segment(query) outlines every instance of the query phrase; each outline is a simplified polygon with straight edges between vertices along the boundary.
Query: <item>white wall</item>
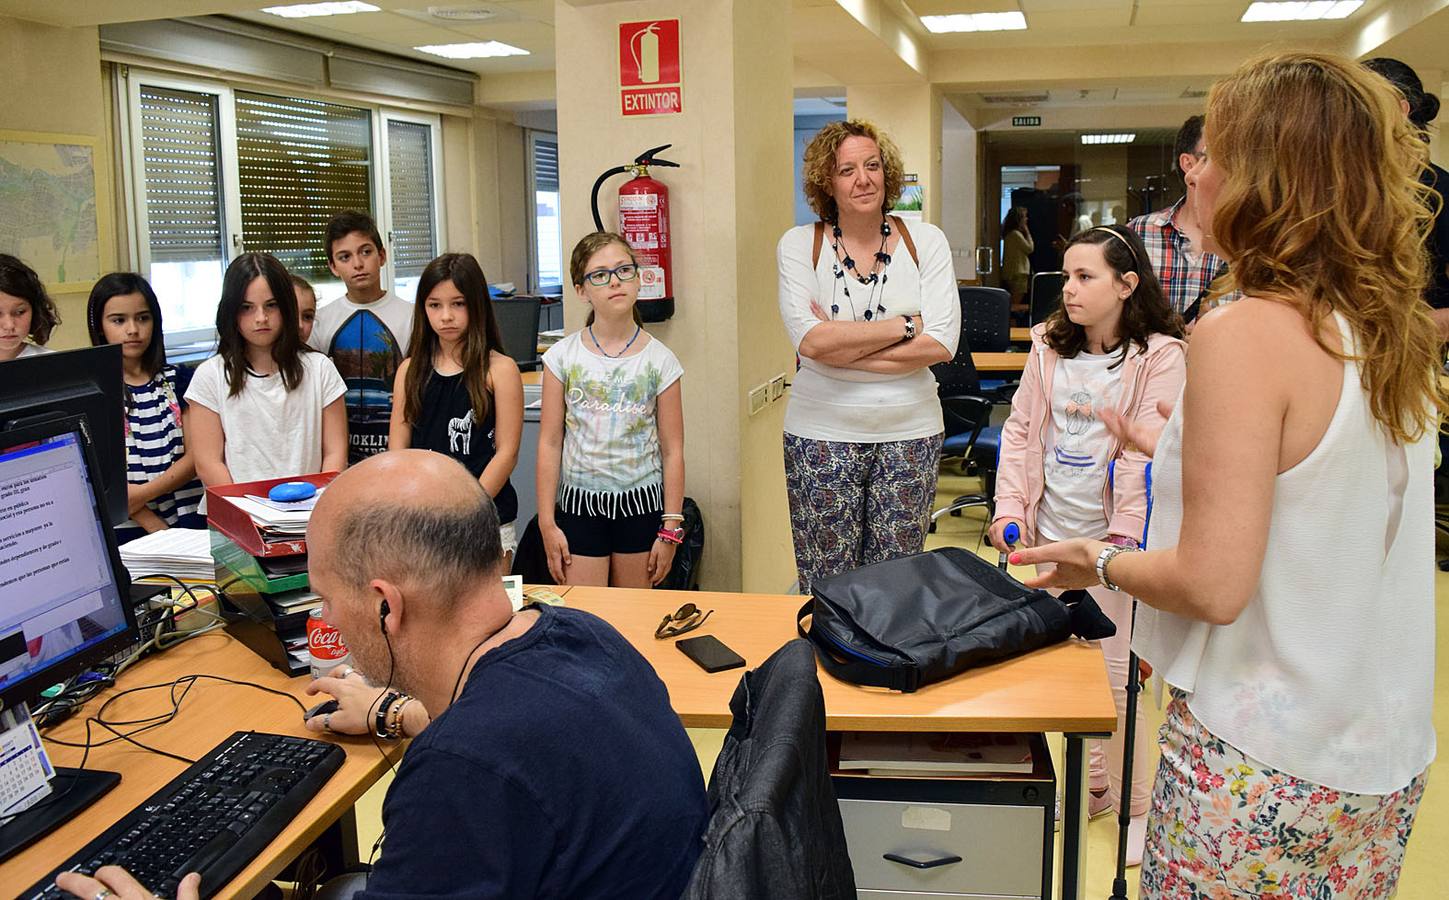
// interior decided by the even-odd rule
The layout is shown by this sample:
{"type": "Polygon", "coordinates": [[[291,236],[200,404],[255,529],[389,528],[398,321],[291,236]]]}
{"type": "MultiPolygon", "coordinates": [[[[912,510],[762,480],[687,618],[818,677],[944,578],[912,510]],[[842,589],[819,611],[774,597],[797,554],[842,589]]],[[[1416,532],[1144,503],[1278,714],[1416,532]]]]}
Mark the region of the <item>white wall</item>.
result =
{"type": "Polygon", "coordinates": [[[972,278],[976,276],[974,250],[977,243],[977,131],[950,103],[942,102],[941,168],[941,208],[939,223],[951,246],[957,278],[972,278]]]}

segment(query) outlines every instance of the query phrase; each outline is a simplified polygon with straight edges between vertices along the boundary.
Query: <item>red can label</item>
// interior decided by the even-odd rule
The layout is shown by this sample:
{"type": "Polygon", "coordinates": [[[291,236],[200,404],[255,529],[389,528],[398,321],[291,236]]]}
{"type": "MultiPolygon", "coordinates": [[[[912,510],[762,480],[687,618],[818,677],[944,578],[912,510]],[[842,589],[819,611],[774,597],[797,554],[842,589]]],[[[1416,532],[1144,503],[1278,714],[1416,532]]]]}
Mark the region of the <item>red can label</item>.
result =
{"type": "Polygon", "coordinates": [[[338,660],[347,656],[348,651],[340,636],[340,632],[324,620],[319,611],[315,611],[308,617],[307,626],[308,646],[312,657],[319,660],[338,660]]]}

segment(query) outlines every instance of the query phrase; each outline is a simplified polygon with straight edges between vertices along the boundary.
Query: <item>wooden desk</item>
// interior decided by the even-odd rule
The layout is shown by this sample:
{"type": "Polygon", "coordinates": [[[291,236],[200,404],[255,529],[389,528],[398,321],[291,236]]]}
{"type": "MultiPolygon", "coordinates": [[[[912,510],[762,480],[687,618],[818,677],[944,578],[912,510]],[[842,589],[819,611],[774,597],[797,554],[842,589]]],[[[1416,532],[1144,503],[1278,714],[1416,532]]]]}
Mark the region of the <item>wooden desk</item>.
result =
{"type": "MultiPolygon", "coordinates": [[[[828,730],[1065,732],[1067,739],[1061,876],[1062,898],[1081,897],[1086,805],[1085,736],[1105,736],[1116,729],[1116,711],[1100,649],[1072,640],[1000,664],[972,670],[908,694],[859,687],[839,680],[819,669],[828,730]]],[[[599,615],[620,631],[648,660],[668,687],[672,706],[687,727],[727,728],[732,722],[728,704],[738,682],[739,670],[711,675],[701,670],[668,642],[652,637],[662,617],[687,601],[713,613],[697,634],[713,634],[743,657],[752,668],[797,634],[795,615],[803,601],[799,596],[633,590],[576,586],[567,594],[567,604],[599,615]]]]}
{"type": "MultiPolygon", "coordinates": [[[[0,895],[27,888],[185,769],[183,763],[119,742],[91,750],[86,767],[119,771],[123,777],[120,784],[74,818],[0,866],[0,895]]],[[[174,721],[137,737],[146,744],[194,759],[201,757],[236,730],[253,730],[318,738],[303,727],[300,710],[290,701],[246,687],[201,679],[189,691],[174,721]]],[[[346,762],[287,828],[229,884],[215,895],[220,898],[251,898],[332,824],[350,812],[354,803],[389,767],[375,744],[366,737],[326,736],[346,749],[346,762]]],[[[222,631],[194,638],[134,666],[121,677],[121,688],[168,683],[184,675],[203,673],[247,681],[296,695],[307,707],[318,701],[302,693],[309,679],[287,677],[222,631]]],[[[133,695],[111,706],[108,719],[135,719],[169,709],[169,691],[159,690],[133,695]]],[[[44,736],[79,742],[85,739],[84,717],[116,692],[114,688],[87,702],[82,711],[44,736]]],[[[55,765],[76,766],[82,750],[47,742],[47,749],[55,765]]],[[[93,725],[92,740],[99,741],[109,734],[93,725]]],[[[402,746],[393,745],[393,751],[400,759],[402,746]]]]}
{"type": "Polygon", "coordinates": [[[974,365],[978,372],[993,372],[1020,373],[1023,369],[1029,354],[1025,352],[973,352],[972,357],[974,365]]]}
{"type": "Polygon", "coordinates": [[[1029,343],[1031,340],[1031,329],[1028,327],[1010,327],[1010,341],[1014,343],[1029,343]]]}
{"type": "Polygon", "coordinates": [[[523,385],[542,385],[543,381],[543,372],[540,368],[539,370],[520,372],[523,385]]]}

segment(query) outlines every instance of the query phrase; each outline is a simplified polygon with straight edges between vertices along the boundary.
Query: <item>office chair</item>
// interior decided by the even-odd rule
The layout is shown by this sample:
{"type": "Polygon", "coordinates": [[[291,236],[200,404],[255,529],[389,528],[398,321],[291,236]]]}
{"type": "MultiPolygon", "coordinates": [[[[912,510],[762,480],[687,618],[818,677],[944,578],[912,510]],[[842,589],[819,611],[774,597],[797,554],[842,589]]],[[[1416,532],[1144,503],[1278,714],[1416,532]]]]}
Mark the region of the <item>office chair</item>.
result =
{"type": "Polygon", "coordinates": [[[1052,272],[1040,272],[1033,275],[1031,280],[1029,321],[1033,326],[1043,321],[1058,308],[1066,273],[1059,271],[1052,272]]]}
{"type": "Polygon", "coordinates": [[[963,338],[969,337],[971,346],[976,352],[1004,352],[1010,349],[1010,296],[1006,289],[976,286],[957,287],[961,305],[963,338]]]}
{"type": "Polygon", "coordinates": [[[960,457],[964,474],[968,466],[974,466],[981,474],[983,485],[982,493],[958,496],[947,506],[932,512],[928,531],[934,534],[938,519],[945,515],[960,516],[963,509],[978,506],[985,507],[989,517],[994,506],[994,482],[997,458],[1000,450],[1001,427],[988,425],[993,404],[986,397],[967,395],[942,395],[941,400],[946,436],[942,445],[941,458],[960,457]]]}
{"type": "Polygon", "coordinates": [[[538,367],[537,347],[541,298],[534,296],[518,296],[510,298],[492,298],[492,304],[506,352],[517,362],[521,371],[532,371],[538,367]]]}

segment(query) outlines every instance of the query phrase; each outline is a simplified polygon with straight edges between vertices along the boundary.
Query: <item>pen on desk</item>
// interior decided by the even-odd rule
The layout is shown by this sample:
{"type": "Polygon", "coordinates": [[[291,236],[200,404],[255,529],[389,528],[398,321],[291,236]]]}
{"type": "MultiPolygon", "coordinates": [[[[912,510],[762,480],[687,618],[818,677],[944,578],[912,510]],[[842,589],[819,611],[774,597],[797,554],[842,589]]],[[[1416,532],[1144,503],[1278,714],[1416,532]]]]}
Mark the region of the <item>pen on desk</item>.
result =
{"type": "MultiPolygon", "coordinates": [[[[1019,528],[1015,522],[1010,522],[1005,528],[1003,532],[1003,539],[1010,549],[1020,538],[1019,528]]],[[[999,568],[1005,571],[1008,564],[1009,550],[999,553],[999,568]]]]}

